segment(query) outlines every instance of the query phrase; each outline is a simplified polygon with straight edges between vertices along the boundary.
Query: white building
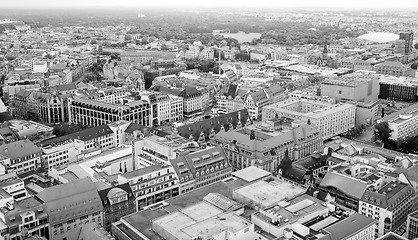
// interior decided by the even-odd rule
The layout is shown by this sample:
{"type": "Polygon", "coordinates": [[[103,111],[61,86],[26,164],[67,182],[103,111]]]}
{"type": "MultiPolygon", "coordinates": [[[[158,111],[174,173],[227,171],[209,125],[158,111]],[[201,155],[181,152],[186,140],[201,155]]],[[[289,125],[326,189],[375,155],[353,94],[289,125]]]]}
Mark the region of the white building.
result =
{"type": "Polygon", "coordinates": [[[273,104],[263,107],[262,116],[263,121],[269,120],[278,117],[287,117],[300,120],[305,123],[309,122],[317,126],[324,139],[328,139],[332,137],[347,131],[355,126],[356,114],[356,106],[351,104],[332,104],[324,102],[304,99],[294,99],[292,100],[288,100],[273,104]]]}
{"type": "Polygon", "coordinates": [[[388,122],[389,128],[392,130],[390,138],[394,140],[403,139],[410,137],[414,137],[418,135],[418,104],[415,104],[411,106],[389,115],[388,115],[381,119],[377,121],[378,123],[383,122],[388,122]]]}

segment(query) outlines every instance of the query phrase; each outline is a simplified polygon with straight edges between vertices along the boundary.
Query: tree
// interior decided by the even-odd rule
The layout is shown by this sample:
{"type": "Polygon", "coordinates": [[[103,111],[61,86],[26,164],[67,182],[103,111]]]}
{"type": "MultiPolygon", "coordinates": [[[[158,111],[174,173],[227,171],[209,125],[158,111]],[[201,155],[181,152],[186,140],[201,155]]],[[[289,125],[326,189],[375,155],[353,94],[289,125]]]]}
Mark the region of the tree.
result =
{"type": "Polygon", "coordinates": [[[417,70],[418,66],[418,63],[416,62],[415,62],[411,64],[411,69],[413,69],[417,70]]]}
{"type": "Polygon", "coordinates": [[[375,129],[376,129],[375,133],[376,135],[376,139],[380,140],[384,143],[388,143],[391,136],[391,134],[393,130],[389,128],[389,126],[388,122],[384,121],[386,122],[381,122],[377,124],[376,123],[375,129]]]}
{"type": "Polygon", "coordinates": [[[414,44],[414,48],[417,49],[418,49],[418,42],[414,44]]]}

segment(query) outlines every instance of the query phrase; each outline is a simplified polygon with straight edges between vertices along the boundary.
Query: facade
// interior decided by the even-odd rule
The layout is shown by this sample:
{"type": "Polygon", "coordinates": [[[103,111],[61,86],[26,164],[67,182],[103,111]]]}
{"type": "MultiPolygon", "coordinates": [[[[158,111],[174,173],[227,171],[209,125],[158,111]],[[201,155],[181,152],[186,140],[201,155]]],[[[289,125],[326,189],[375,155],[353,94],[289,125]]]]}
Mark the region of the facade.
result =
{"type": "MultiPolygon", "coordinates": [[[[3,190],[12,197],[16,201],[18,201],[24,199],[28,197],[28,193],[25,187],[25,184],[23,180],[14,175],[10,176],[10,174],[7,179],[2,179],[0,182],[0,188],[3,190]]],[[[7,197],[3,197],[3,199],[7,199],[7,197]]]]}
{"type": "Polygon", "coordinates": [[[110,232],[112,223],[119,221],[120,218],[135,212],[136,210],[136,203],[135,198],[130,187],[128,183],[127,183],[101,190],[98,192],[102,201],[103,207],[103,226],[107,232],[110,232]]]}
{"type": "Polygon", "coordinates": [[[317,127],[323,138],[327,139],[347,131],[355,126],[356,112],[356,106],[351,104],[342,103],[338,104],[331,104],[323,102],[303,99],[295,99],[293,100],[289,100],[263,107],[262,116],[262,120],[264,121],[280,117],[289,117],[294,119],[298,119],[305,123],[309,122],[317,127]]]}
{"type": "Polygon", "coordinates": [[[375,76],[368,76],[361,74],[350,74],[339,77],[332,77],[327,79],[321,83],[321,96],[328,96],[342,102],[352,101],[357,102],[374,102],[378,100],[379,88],[379,78],[375,76]]]}
{"type": "Polygon", "coordinates": [[[120,54],[120,56],[121,60],[125,60],[138,61],[142,64],[150,64],[152,60],[160,60],[158,59],[171,60],[176,59],[176,54],[172,52],[158,51],[125,51],[120,54]]]}
{"type": "Polygon", "coordinates": [[[45,207],[49,220],[50,228],[49,235],[51,239],[58,239],[62,235],[82,225],[90,222],[94,222],[101,226],[103,225],[103,218],[102,214],[103,208],[102,202],[95,185],[90,178],[82,178],[69,183],[47,188],[36,195],[36,198],[40,200],[45,207]]]}
{"type": "Polygon", "coordinates": [[[399,39],[405,41],[405,46],[404,53],[407,54],[411,53],[413,49],[413,43],[414,35],[412,31],[405,31],[407,32],[403,32],[399,33],[399,39]]]}
{"type": "Polygon", "coordinates": [[[409,214],[408,214],[406,226],[407,228],[407,238],[410,239],[414,239],[418,238],[418,210],[417,210],[413,212],[409,214]]]}
{"type": "Polygon", "coordinates": [[[166,165],[160,165],[156,164],[151,166],[138,169],[133,171],[118,175],[118,184],[129,183],[129,184],[136,199],[136,211],[142,210],[146,207],[179,195],[179,188],[177,176],[172,166],[166,165]]]}
{"type": "Polygon", "coordinates": [[[222,180],[231,177],[232,169],[226,156],[223,149],[219,146],[215,147],[210,147],[203,150],[197,151],[189,154],[185,154],[169,161],[173,167],[178,177],[180,186],[180,194],[182,194],[222,180]]]}
{"type": "Polygon", "coordinates": [[[69,106],[69,123],[80,124],[91,126],[98,126],[112,122],[122,120],[130,121],[146,126],[152,126],[150,105],[145,101],[139,100],[130,102],[123,104],[116,104],[104,102],[96,100],[89,99],[83,98],[70,98],[68,102],[69,106]]]}
{"type": "Polygon", "coordinates": [[[418,103],[410,106],[392,114],[388,115],[383,118],[378,120],[377,123],[384,122],[388,122],[389,128],[392,130],[390,138],[394,140],[403,139],[410,137],[414,137],[414,136],[418,135],[418,103]]]}
{"type": "Polygon", "coordinates": [[[12,98],[10,103],[12,115],[16,117],[48,123],[60,123],[68,121],[68,98],[72,95],[68,94],[61,94],[54,92],[49,92],[45,93],[35,90],[28,90],[22,89],[12,98]]]}
{"type": "Polygon", "coordinates": [[[27,228],[27,233],[32,236],[35,235],[43,237],[50,239],[49,231],[50,227],[46,207],[40,200],[35,197],[31,196],[31,197],[13,203],[6,207],[0,208],[0,221],[7,226],[6,230],[2,231],[1,235],[2,239],[6,239],[15,240],[24,239],[22,235],[24,231],[22,230],[27,228]]]}
{"type": "Polygon", "coordinates": [[[398,101],[415,102],[418,100],[418,83],[417,79],[413,78],[399,77],[381,77],[379,81],[380,88],[379,91],[379,98],[398,101]]]}
{"type": "Polygon", "coordinates": [[[181,121],[183,118],[183,98],[170,94],[164,94],[156,92],[157,93],[149,92],[140,92],[141,100],[145,100],[150,104],[151,108],[153,125],[160,125],[166,123],[177,121],[181,121]]]}
{"type": "Polygon", "coordinates": [[[12,143],[4,144],[0,146],[0,155],[7,157],[7,161],[3,163],[9,168],[12,169],[18,173],[22,173],[38,169],[41,165],[41,156],[42,152],[40,148],[38,147],[32,142],[28,140],[20,140],[12,143]]]}
{"type": "Polygon", "coordinates": [[[228,131],[222,130],[213,137],[213,142],[221,146],[224,150],[234,170],[242,169],[251,166],[255,166],[270,172],[274,172],[278,170],[279,166],[287,151],[290,159],[298,159],[314,152],[322,145],[322,138],[317,128],[312,125],[303,124],[297,127],[278,131],[268,132],[264,131],[253,126],[234,129],[229,129],[228,131]]]}

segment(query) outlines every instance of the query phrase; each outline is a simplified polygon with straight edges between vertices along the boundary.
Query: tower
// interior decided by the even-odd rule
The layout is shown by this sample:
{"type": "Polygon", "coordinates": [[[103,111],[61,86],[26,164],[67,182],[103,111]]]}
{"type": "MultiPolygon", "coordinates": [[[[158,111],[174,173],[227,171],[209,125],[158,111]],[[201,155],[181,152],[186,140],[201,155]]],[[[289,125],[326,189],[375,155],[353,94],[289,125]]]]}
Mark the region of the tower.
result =
{"type": "Polygon", "coordinates": [[[413,32],[410,30],[405,32],[400,32],[399,35],[399,40],[404,40],[405,42],[405,54],[408,54],[412,52],[413,44],[413,32]]]}

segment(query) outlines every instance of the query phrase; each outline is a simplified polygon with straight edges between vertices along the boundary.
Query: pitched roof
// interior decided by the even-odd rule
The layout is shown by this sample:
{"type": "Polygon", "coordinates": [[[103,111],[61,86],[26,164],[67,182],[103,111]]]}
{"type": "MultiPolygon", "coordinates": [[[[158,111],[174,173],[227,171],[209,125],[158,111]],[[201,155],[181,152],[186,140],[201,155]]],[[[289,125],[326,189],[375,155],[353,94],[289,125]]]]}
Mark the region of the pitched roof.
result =
{"type": "Polygon", "coordinates": [[[242,125],[252,121],[250,117],[247,109],[241,109],[241,110],[234,112],[226,114],[220,115],[220,116],[196,122],[191,124],[180,126],[177,128],[179,135],[183,137],[189,138],[191,134],[196,142],[199,138],[201,133],[204,133],[205,138],[209,138],[212,129],[214,130],[215,134],[219,132],[222,127],[227,130],[229,129],[229,124],[231,123],[233,127],[237,127],[239,120],[240,120],[242,125]]]}
{"type": "Polygon", "coordinates": [[[195,88],[197,87],[192,87],[186,86],[183,91],[182,90],[180,94],[179,95],[180,97],[187,98],[201,95],[201,92],[200,91],[195,88]]]}
{"type": "Polygon", "coordinates": [[[357,199],[361,199],[361,198],[367,187],[367,183],[364,182],[360,180],[338,173],[330,171],[325,176],[322,181],[321,180],[320,186],[325,187],[333,187],[346,194],[357,199]]]}
{"type": "Polygon", "coordinates": [[[69,134],[70,137],[74,139],[79,139],[83,141],[88,141],[99,137],[109,135],[107,134],[112,134],[113,132],[109,127],[107,124],[103,125],[86,129],[79,132],[77,132],[69,134]]]}
{"type": "Polygon", "coordinates": [[[125,184],[120,184],[120,185],[108,188],[98,191],[98,193],[104,206],[109,205],[110,205],[108,196],[112,196],[117,192],[121,191],[125,191],[128,195],[128,199],[130,199],[134,198],[133,192],[132,191],[129,185],[129,183],[123,183],[125,184]]]}
{"type": "Polygon", "coordinates": [[[27,140],[22,140],[5,144],[1,145],[0,146],[0,155],[6,156],[7,157],[11,159],[17,159],[28,156],[33,154],[37,154],[41,153],[41,149],[32,142],[31,141],[26,139],[27,140]]]}

